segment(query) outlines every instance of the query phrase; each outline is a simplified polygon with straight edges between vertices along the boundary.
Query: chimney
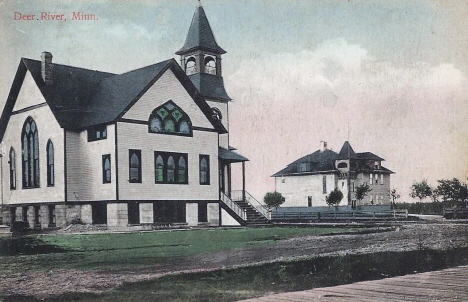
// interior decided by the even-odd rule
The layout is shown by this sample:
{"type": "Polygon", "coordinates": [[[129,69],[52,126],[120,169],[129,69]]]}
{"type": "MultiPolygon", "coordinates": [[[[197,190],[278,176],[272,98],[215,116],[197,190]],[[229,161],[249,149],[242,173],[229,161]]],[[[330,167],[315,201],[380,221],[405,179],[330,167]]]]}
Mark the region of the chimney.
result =
{"type": "Polygon", "coordinates": [[[42,53],[41,60],[41,70],[42,78],[45,84],[49,85],[53,84],[53,75],[52,54],[49,52],[45,51],[42,53]]]}
{"type": "Polygon", "coordinates": [[[326,150],[327,150],[327,142],[325,141],[321,141],[320,144],[320,151],[323,152],[326,150]]]}

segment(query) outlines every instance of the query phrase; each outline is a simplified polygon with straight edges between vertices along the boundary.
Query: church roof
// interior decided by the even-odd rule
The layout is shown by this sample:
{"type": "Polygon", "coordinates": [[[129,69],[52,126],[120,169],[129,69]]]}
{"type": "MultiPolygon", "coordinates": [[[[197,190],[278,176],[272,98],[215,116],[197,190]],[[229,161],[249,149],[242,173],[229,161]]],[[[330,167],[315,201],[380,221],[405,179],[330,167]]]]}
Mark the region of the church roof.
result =
{"type": "Polygon", "coordinates": [[[200,49],[204,50],[211,51],[218,54],[222,54],[227,53],[217,43],[203,8],[200,4],[195,11],[188,33],[184,46],[180,50],[175,53],[179,55],[189,52],[193,50],[200,49]]]}
{"type": "Polygon", "coordinates": [[[225,90],[223,78],[220,76],[211,74],[203,73],[196,73],[188,76],[192,82],[198,90],[205,98],[219,100],[228,101],[232,100],[227,94],[226,90],[225,90]]]}
{"type": "Polygon", "coordinates": [[[171,69],[174,74],[217,131],[221,133],[227,132],[221,122],[213,117],[211,108],[192,82],[173,58],[169,60],[118,75],[110,73],[57,64],[53,63],[53,83],[47,86],[42,79],[41,72],[41,62],[36,60],[22,58],[14,80],[0,120],[0,142],[3,136],[27,71],[31,74],[36,84],[61,127],[70,130],[79,130],[99,124],[113,123],[123,116],[128,109],[153,85],[166,70],[171,69]]]}

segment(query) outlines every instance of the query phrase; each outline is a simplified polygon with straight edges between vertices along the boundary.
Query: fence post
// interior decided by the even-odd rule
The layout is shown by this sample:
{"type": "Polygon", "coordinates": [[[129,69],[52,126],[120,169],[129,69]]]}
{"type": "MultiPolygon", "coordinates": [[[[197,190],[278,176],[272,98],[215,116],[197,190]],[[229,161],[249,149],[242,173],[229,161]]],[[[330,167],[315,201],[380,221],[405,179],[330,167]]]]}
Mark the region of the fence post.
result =
{"type": "Polygon", "coordinates": [[[299,220],[301,220],[301,212],[299,212],[299,220]]]}

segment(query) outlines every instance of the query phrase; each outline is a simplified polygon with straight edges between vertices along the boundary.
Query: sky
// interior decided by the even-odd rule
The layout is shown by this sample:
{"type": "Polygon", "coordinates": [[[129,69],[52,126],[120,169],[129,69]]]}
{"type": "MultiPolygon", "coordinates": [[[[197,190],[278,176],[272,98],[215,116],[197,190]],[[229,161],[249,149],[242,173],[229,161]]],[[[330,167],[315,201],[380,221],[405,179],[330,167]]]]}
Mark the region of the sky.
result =
{"type": "MultiPolygon", "coordinates": [[[[403,201],[410,201],[409,189],[413,182],[425,179],[434,187],[439,179],[456,177],[466,182],[468,171],[468,1],[331,0],[323,1],[289,0],[201,0],[218,43],[228,53],[223,56],[223,74],[226,88],[233,101],[230,105],[230,144],[250,160],[246,165],[247,190],[260,200],[266,192],[274,190],[274,179],[269,177],[291,162],[318,149],[321,141],[327,141],[330,148],[337,152],[348,139],[356,152],[371,151],[387,160],[382,164],[393,171],[391,185],[401,193],[403,201]]],[[[53,62],[115,73],[121,73],[172,58],[179,59],[174,53],[182,47],[198,0],[75,1],[61,0],[0,0],[0,101],[3,107],[21,57],[39,59],[43,50],[53,52],[53,62]],[[65,15],[68,21],[14,21],[15,11],[24,15],[45,12],[65,15]],[[71,21],[72,12],[95,14],[97,21],[71,21]]],[[[234,187],[240,188],[241,172],[239,163],[233,169],[234,187]]]]}

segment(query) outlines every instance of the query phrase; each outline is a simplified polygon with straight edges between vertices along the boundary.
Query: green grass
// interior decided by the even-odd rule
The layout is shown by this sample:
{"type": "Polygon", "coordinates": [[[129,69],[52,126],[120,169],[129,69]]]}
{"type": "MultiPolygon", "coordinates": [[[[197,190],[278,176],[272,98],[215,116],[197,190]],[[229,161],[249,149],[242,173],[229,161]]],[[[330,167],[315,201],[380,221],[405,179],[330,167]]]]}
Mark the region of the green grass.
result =
{"type": "Polygon", "coordinates": [[[65,234],[49,235],[32,235],[19,238],[0,238],[0,274],[6,274],[31,270],[72,269],[88,270],[93,269],[109,269],[153,265],[180,258],[187,257],[201,253],[240,248],[248,246],[270,244],[278,240],[301,236],[337,233],[354,231],[357,229],[339,228],[311,228],[274,227],[266,228],[214,229],[179,231],[164,231],[141,233],[113,234],[109,233],[92,235],[86,234],[69,235],[65,234]]]}

